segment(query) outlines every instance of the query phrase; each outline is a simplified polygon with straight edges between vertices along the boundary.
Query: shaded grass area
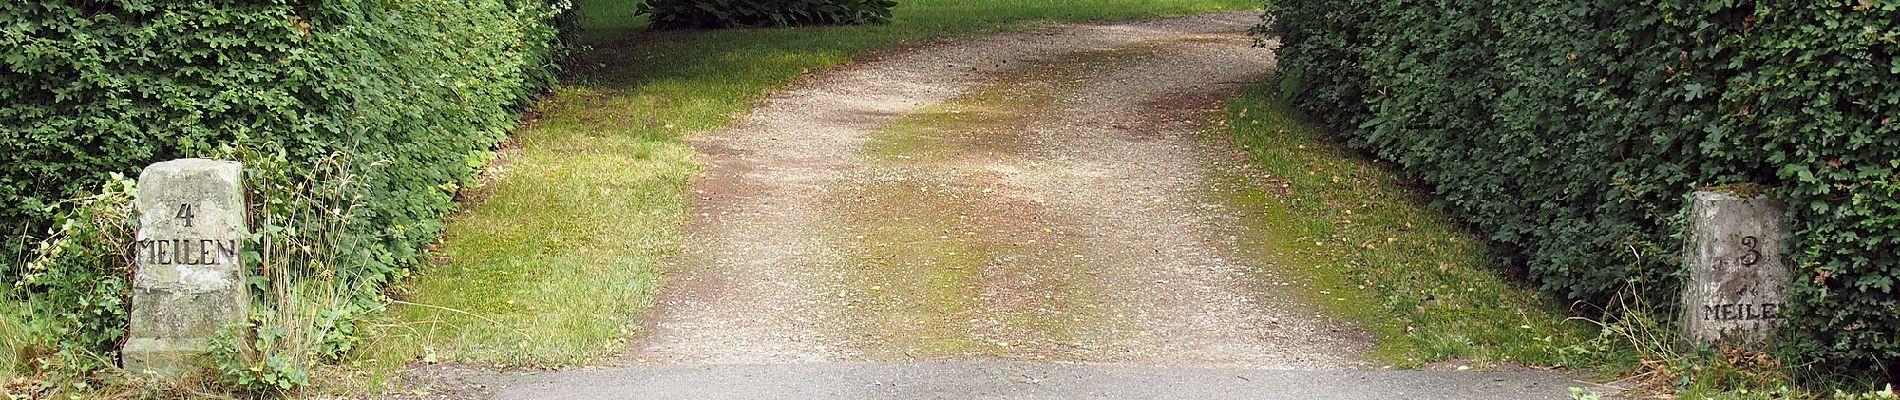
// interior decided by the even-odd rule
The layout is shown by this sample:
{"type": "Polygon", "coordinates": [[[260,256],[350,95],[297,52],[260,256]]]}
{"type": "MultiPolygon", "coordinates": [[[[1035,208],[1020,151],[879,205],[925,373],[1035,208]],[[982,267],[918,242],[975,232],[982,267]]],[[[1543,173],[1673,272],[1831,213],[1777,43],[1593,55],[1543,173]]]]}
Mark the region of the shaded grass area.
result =
{"type": "Polygon", "coordinates": [[[675,250],[685,215],[687,178],[696,168],[682,136],[723,127],[769,93],[806,74],[841,65],[869,51],[936,39],[1035,26],[1042,23],[1105,20],[1255,8],[1249,0],[1135,1],[1131,0],[1023,1],[993,0],[923,0],[901,2],[890,25],[640,33],[641,22],[630,14],[631,2],[580,1],[587,46],[571,65],[568,77],[533,114],[489,172],[490,183],[469,192],[468,210],[455,217],[437,251],[442,262],[422,270],[397,292],[406,303],[393,308],[397,319],[365,354],[375,354],[385,364],[412,361],[458,361],[517,366],[569,366],[622,350],[636,315],[646,308],[659,279],[653,266],[675,250]]]}
{"type": "Polygon", "coordinates": [[[1330,142],[1322,130],[1301,119],[1270,85],[1252,85],[1229,103],[1224,127],[1216,140],[1233,140],[1257,169],[1225,175],[1210,194],[1237,209],[1258,211],[1239,235],[1248,242],[1261,244],[1245,256],[1271,260],[1269,268],[1308,278],[1307,296],[1331,313],[1357,321],[1380,340],[1372,358],[1400,367],[1421,367],[1437,362],[1480,368],[1506,363],[1559,367],[1591,367],[1619,354],[1615,349],[1593,349],[1583,345],[1599,338],[1594,324],[1565,318],[1563,307],[1534,290],[1504,277],[1508,272],[1487,261],[1479,239],[1439,212],[1428,208],[1392,168],[1372,162],[1350,150],[1330,142]]]}

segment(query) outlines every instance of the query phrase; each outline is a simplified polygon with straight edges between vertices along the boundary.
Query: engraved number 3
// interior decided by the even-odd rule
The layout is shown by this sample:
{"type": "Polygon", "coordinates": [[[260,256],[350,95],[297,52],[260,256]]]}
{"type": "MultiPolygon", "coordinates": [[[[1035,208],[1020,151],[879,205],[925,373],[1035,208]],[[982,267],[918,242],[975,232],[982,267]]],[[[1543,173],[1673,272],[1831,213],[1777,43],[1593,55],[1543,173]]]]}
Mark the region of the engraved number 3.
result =
{"type": "Polygon", "coordinates": [[[1741,244],[1746,252],[1738,261],[1743,265],[1755,265],[1760,261],[1761,255],[1759,248],[1759,238],[1752,236],[1746,236],[1741,239],[1741,244]]]}
{"type": "Polygon", "coordinates": [[[185,227],[192,227],[195,216],[191,204],[181,204],[176,218],[185,220],[185,227]]]}

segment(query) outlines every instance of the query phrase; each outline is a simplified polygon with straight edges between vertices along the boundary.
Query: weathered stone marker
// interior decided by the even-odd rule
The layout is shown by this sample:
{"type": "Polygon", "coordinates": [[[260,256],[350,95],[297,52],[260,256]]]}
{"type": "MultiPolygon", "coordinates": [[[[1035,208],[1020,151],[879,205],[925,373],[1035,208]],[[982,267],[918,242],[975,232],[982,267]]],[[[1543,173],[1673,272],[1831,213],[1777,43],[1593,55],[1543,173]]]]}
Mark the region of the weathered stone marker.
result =
{"type": "Polygon", "coordinates": [[[135,275],[128,337],[123,349],[125,369],[137,373],[148,371],[174,376],[196,367],[195,357],[205,351],[209,340],[223,326],[246,319],[249,305],[239,251],[247,233],[241,163],[200,159],[183,159],[152,164],[139,177],[135,203],[140,214],[135,251],[135,275]]]}
{"type": "Polygon", "coordinates": [[[1688,221],[1684,260],[1691,273],[1683,298],[1682,335],[1694,343],[1738,345],[1761,345],[1772,336],[1783,321],[1784,288],[1792,281],[1792,270],[1781,255],[1784,240],[1789,236],[1789,227],[1784,218],[1785,204],[1760,194],[1745,198],[1729,193],[1702,191],[1694,194],[1688,221]]]}

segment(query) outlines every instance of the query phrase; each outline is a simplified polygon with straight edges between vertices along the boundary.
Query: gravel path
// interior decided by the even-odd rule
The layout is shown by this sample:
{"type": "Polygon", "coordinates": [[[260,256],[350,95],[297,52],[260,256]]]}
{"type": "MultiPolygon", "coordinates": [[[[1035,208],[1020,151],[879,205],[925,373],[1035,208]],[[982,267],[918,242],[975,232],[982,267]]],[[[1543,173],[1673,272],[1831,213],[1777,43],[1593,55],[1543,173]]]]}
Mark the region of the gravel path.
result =
{"type": "Polygon", "coordinates": [[[1250,11],[1104,25],[1063,26],[925,46],[868,59],[812,78],[774,96],[735,127],[693,139],[707,169],[694,180],[694,217],[680,255],[665,266],[661,292],[630,352],[599,370],[528,374],[442,373],[478,397],[527,398],[749,398],[768,393],[786,398],[1094,397],[1181,398],[1562,398],[1565,379],[1553,375],[1465,374],[1376,371],[1359,357],[1372,346],[1365,332],[1325,317],[1277,287],[1266,261],[1236,256],[1235,211],[1209,194],[1212,179],[1241,161],[1235,149],[1201,136],[1235,86],[1261,78],[1272,66],[1272,52],[1252,47],[1244,32],[1258,17],[1250,11]]]}
{"type": "Polygon", "coordinates": [[[775,96],[734,128],[697,138],[707,169],[695,182],[696,217],[680,257],[669,265],[650,328],[625,364],[871,361],[986,356],[996,358],[1293,368],[1357,367],[1355,355],[1367,347],[1360,335],[1317,318],[1307,307],[1257,295],[1238,283],[1243,266],[1223,256],[1209,213],[1219,213],[1197,196],[1207,164],[1220,155],[1195,134],[1208,113],[1237,85],[1267,73],[1272,54],[1252,47],[1243,31],[1258,18],[1250,13],[1229,13],[1126,24],[1064,27],[945,44],[874,59],[820,76],[775,96]],[[883,132],[909,115],[948,108],[989,118],[947,130],[936,125],[893,152],[883,132]],[[919,282],[967,266],[966,279],[919,282]],[[1078,293],[1049,293],[1042,285],[1058,283],[1078,293]],[[951,290],[898,290],[928,284],[957,287],[951,290]],[[959,210],[955,218],[929,218],[946,209],[959,210]],[[880,253],[872,244],[914,251],[880,253]],[[1035,118],[1010,118],[1024,110],[1036,110],[1035,118]]]}

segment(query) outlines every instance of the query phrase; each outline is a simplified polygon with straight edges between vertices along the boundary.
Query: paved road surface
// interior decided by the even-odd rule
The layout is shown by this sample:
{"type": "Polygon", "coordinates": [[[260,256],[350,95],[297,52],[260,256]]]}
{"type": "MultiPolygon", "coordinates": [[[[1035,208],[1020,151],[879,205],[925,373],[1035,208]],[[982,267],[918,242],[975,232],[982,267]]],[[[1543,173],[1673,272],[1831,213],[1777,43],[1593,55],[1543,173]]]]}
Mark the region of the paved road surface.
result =
{"type": "Polygon", "coordinates": [[[1566,399],[1572,380],[1546,373],[1402,371],[1319,371],[1216,368],[1211,369],[1162,366],[1095,365],[972,361],[879,364],[663,365],[483,379],[499,388],[499,398],[595,400],[618,399],[1190,399],[1439,399],[1499,400],[1566,399]]]}

